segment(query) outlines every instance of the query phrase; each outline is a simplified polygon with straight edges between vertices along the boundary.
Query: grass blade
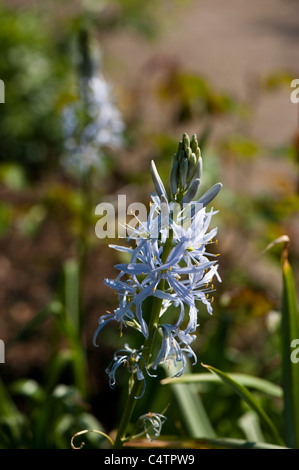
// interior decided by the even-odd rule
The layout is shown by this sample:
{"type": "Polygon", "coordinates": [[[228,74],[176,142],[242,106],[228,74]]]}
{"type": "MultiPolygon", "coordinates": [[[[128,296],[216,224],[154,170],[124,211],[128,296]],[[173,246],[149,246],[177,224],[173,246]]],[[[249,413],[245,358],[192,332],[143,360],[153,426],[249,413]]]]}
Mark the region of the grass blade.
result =
{"type": "Polygon", "coordinates": [[[289,243],[286,243],[282,254],[283,295],[282,302],[281,337],[282,343],[282,384],[284,396],[284,411],[285,433],[286,442],[289,447],[299,448],[299,365],[291,361],[290,350],[292,341],[299,338],[299,329],[298,310],[294,280],[292,270],[288,260],[288,251],[289,243]]]}
{"type": "Polygon", "coordinates": [[[236,393],[257,413],[261,420],[265,423],[279,445],[284,445],[284,444],[277,430],[275,425],[265,412],[256,399],[248,389],[234,380],[226,374],[218,369],[211,366],[202,364],[206,368],[211,372],[215,374],[227,385],[236,393]]]}
{"type": "MultiPolygon", "coordinates": [[[[198,392],[194,384],[171,384],[171,386],[181,411],[182,416],[189,433],[190,437],[202,437],[211,438],[215,437],[214,431],[201,400],[198,392]]],[[[174,375],[176,371],[173,367],[169,367],[165,368],[166,373],[170,376],[174,375]]]]}
{"type": "MultiPolygon", "coordinates": [[[[266,380],[261,378],[252,376],[247,374],[234,373],[227,374],[230,378],[243,385],[249,388],[253,388],[257,390],[265,393],[274,397],[281,398],[283,395],[283,391],[281,387],[266,380]]],[[[213,375],[209,373],[199,373],[197,374],[185,374],[180,377],[176,378],[166,378],[161,381],[162,384],[173,383],[186,383],[184,384],[192,383],[196,384],[205,383],[223,383],[219,376],[213,375]]]]}

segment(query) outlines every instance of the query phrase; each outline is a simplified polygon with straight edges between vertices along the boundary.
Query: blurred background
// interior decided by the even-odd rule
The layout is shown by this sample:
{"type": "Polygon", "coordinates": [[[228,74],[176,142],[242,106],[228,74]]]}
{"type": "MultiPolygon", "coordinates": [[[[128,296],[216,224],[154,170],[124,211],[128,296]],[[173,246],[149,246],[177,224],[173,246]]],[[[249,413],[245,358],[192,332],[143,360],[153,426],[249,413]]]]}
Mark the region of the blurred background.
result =
{"type": "MultiPolygon", "coordinates": [[[[290,102],[291,80],[298,78],[299,4],[292,0],[256,0],[251,2],[194,0],[130,0],[66,1],[2,1],[0,5],[0,77],[5,83],[5,103],[0,105],[0,335],[5,344],[5,363],[0,365],[0,448],[70,448],[70,437],[76,432],[91,427],[109,432],[116,427],[126,391],[126,376],[120,377],[120,387],[111,392],[105,372],[115,350],[124,344],[118,331],[109,325],[98,349],[93,346],[92,339],[100,315],[116,307],[116,298],[102,280],[115,276],[114,266],[121,257],[107,246],[114,240],[97,238],[95,234],[95,206],[103,201],[116,202],[118,194],[125,194],[128,201],[148,204],[153,187],[149,172],[150,160],[154,159],[163,179],[167,182],[172,157],[184,132],[197,135],[201,148],[204,168],[202,191],[220,180],[224,187],[213,205],[219,212],[212,222],[218,226],[221,284],[217,285],[213,317],[200,307],[200,328],[196,349],[199,359],[195,371],[202,371],[200,363],[204,362],[226,371],[246,372],[279,383],[281,366],[278,329],[282,287],[279,245],[263,255],[264,248],[277,237],[286,234],[291,238],[290,255],[297,287],[299,282],[299,149],[298,104],[290,102]]],[[[219,436],[243,437],[241,404],[223,389],[208,393],[202,390],[202,399],[219,436]]],[[[164,404],[171,400],[171,389],[165,386],[151,395],[160,412],[164,404]]],[[[184,436],[184,422],[176,410],[165,425],[184,436]]],[[[268,405],[280,423],[281,403],[278,399],[268,405]]],[[[97,447],[103,445],[98,436],[91,436],[87,445],[97,447]]]]}

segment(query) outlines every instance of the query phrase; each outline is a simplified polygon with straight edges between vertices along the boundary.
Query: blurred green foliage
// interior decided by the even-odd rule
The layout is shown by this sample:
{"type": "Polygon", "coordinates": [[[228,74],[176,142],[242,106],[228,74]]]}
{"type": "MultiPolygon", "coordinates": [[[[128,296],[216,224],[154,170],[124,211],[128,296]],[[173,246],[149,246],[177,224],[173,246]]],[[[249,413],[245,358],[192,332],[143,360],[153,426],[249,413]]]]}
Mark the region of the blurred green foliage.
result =
{"type": "Polygon", "coordinates": [[[61,148],[61,139],[59,111],[70,86],[71,70],[70,64],[63,50],[63,44],[59,42],[60,37],[55,37],[45,16],[37,11],[22,9],[18,11],[2,6],[0,13],[0,39],[2,50],[2,57],[0,67],[0,75],[5,84],[5,103],[1,109],[0,131],[1,147],[1,161],[19,163],[29,175],[35,174],[35,171],[55,167],[61,148]]]}

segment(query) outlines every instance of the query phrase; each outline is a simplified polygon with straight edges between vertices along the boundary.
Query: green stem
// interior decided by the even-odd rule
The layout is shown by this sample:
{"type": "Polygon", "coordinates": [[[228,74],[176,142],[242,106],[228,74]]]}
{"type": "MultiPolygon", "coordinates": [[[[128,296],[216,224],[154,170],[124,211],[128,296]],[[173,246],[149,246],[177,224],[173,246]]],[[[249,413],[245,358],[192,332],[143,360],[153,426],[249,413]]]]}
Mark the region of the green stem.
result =
{"type": "MultiPolygon", "coordinates": [[[[145,369],[145,367],[149,364],[157,330],[162,303],[162,299],[155,297],[151,297],[151,301],[149,305],[151,308],[151,312],[148,327],[148,338],[144,344],[144,352],[143,356],[144,362],[144,366],[140,362],[140,367],[145,369]]],[[[128,398],[120,423],[115,441],[114,448],[121,448],[126,435],[126,431],[128,426],[137,402],[136,396],[138,397],[142,388],[142,381],[135,380],[128,398]]],[[[164,264],[171,250],[173,241],[173,233],[171,230],[164,247],[161,260],[164,264]]],[[[160,290],[164,290],[165,286],[165,279],[161,279],[157,288],[160,290]]]]}

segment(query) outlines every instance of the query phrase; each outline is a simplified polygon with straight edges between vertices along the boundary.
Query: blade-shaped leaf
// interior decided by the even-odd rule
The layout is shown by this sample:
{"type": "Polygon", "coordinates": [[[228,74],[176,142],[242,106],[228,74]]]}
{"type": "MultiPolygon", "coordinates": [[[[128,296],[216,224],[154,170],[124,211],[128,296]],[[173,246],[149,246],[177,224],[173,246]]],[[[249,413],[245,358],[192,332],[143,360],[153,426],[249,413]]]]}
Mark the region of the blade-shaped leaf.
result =
{"type": "Polygon", "coordinates": [[[282,300],[281,334],[282,352],[282,384],[284,400],[284,414],[285,436],[286,442],[289,447],[299,448],[299,368],[297,362],[292,361],[291,350],[294,340],[298,342],[299,336],[299,322],[298,309],[294,279],[292,269],[288,259],[290,240],[286,234],[269,244],[265,251],[272,247],[278,243],[284,243],[284,247],[281,258],[283,287],[282,300]]]}
{"type": "Polygon", "coordinates": [[[218,369],[211,366],[202,364],[206,368],[210,371],[215,374],[227,385],[236,393],[257,413],[261,420],[265,423],[279,445],[283,445],[283,442],[274,424],[271,419],[270,419],[252,393],[245,387],[234,380],[226,374],[218,369]]]}
{"type": "MultiPolygon", "coordinates": [[[[249,388],[252,388],[258,390],[274,397],[280,398],[284,395],[281,387],[266,380],[261,378],[252,376],[247,374],[237,373],[228,373],[227,375],[234,380],[239,383],[249,388]]],[[[213,375],[209,373],[197,373],[195,374],[184,374],[180,377],[176,378],[168,378],[161,380],[161,384],[174,383],[192,383],[196,384],[205,383],[222,383],[220,377],[213,375]]]]}
{"type": "Polygon", "coordinates": [[[282,256],[283,293],[282,306],[281,336],[282,344],[282,384],[284,395],[284,408],[285,434],[287,445],[291,447],[299,448],[299,364],[291,360],[291,342],[299,338],[299,329],[298,310],[294,280],[292,270],[288,260],[288,243],[286,243],[282,256]]]}
{"type": "MultiPolygon", "coordinates": [[[[196,388],[193,384],[171,384],[173,392],[180,408],[185,424],[188,429],[190,437],[215,437],[214,431],[201,400],[198,392],[196,388]]],[[[168,375],[173,376],[177,371],[172,367],[165,367],[165,370],[168,375]]]]}

